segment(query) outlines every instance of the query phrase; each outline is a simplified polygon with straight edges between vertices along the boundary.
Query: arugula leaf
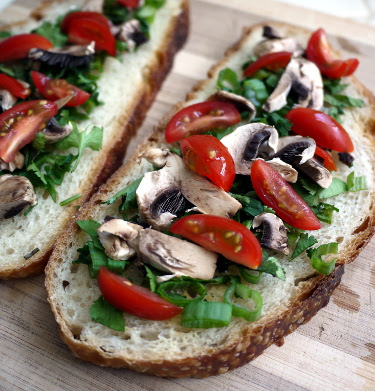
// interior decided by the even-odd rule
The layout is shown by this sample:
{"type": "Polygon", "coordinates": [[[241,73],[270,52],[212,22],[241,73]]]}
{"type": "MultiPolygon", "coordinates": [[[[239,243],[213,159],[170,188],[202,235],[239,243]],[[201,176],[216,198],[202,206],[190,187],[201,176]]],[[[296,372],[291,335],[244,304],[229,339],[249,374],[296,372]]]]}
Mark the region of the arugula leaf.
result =
{"type": "Polygon", "coordinates": [[[265,260],[263,260],[261,264],[256,270],[257,271],[267,273],[284,281],[285,279],[285,272],[280,262],[274,257],[270,257],[265,260]]]}
{"type": "Polygon", "coordinates": [[[346,183],[341,180],[337,178],[333,178],[331,185],[327,188],[322,190],[318,193],[318,197],[321,199],[329,198],[337,195],[347,191],[347,187],[346,183]]]}
{"type": "Polygon", "coordinates": [[[355,192],[358,191],[365,190],[367,189],[366,178],[365,176],[357,177],[355,177],[355,174],[353,170],[347,177],[347,191],[355,192]]]}
{"type": "Polygon", "coordinates": [[[78,153],[76,161],[74,165],[71,170],[71,172],[74,172],[78,165],[80,159],[82,155],[82,150],[85,148],[89,148],[96,151],[100,150],[102,146],[103,134],[103,129],[98,127],[94,126],[90,132],[87,129],[81,132],[78,129],[77,125],[73,122],[73,130],[68,136],[54,144],[57,149],[65,150],[69,148],[74,147],[78,149],[78,153]]]}
{"type": "Polygon", "coordinates": [[[110,304],[101,296],[91,305],[90,310],[90,315],[94,321],[115,330],[120,331],[125,331],[125,322],[124,317],[122,311],[116,308],[110,304]]]}
{"type": "Polygon", "coordinates": [[[39,27],[32,31],[32,32],[40,35],[45,37],[46,38],[56,47],[60,47],[64,46],[67,42],[68,37],[64,34],[61,32],[60,25],[59,23],[54,23],[54,24],[48,21],[44,21],[39,27]]]}
{"type": "Polygon", "coordinates": [[[290,261],[292,260],[309,248],[318,242],[314,236],[310,236],[309,237],[307,233],[302,233],[299,238],[298,242],[290,259],[290,261]]]}
{"type": "Polygon", "coordinates": [[[229,68],[224,68],[226,69],[221,70],[218,76],[217,85],[219,89],[231,92],[237,93],[240,91],[241,85],[238,79],[237,73],[233,70],[229,68]]]}

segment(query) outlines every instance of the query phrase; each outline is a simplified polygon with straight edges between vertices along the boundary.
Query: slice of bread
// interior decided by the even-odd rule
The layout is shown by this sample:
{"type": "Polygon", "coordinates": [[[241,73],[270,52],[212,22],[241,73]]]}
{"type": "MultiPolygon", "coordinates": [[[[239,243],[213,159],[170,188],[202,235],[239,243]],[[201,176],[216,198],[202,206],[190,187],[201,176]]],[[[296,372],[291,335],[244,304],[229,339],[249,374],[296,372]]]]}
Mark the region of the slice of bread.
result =
{"type": "MultiPolygon", "coordinates": [[[[60,328],[61,336],[76,356],[103,366],[123,367],[155,375],[169,377],[205,377],[225,373],[254,359],[273,343],[282,345],[284,337],[309,320],[328,303],[331,294],[341,281],[345,264],[353,261],[374,233],[375,157],[375,100],[369,91],[354,78],[349,77],[346,94],[365,100],[365,108],[348,108],[343,119],[343,125],[350,134],[355,146],[355,159],[354,168],[357,175],[367,175],[367,190],[353,193],[343,193],[334,198],[333,204],[341,211],[334,216],[332,224],[323,223],[323,228],[313,233],[320,244],[336,241],[340,243],[337,265],[329,276],[320,275],[312,268],[306,253],[302,254],[291,262],[283,255],[277,256],[285,269],[286,281],[265,274],[258,285],[247,284],[262,295],[264,303],[262,315],[258,321],[251,323],[239,318],[233,318],[229,326],[221,328],[205,329],[190,329],[180,326],[180,316],[164,321],[149,321],[126,314],[126,332],[112,330],[92,320],[89,311],[90,306],[100,295],[96,280],[90,278],[87,267],[71,263],[77,258],[77,250],[88,240],[88,236],[73,222],[59,239],[46,269],[46,284],[50,305],[60,328]]],[[[227,51],[225,57],[209,71],[207,80],[198,83],[188,95],[185,102],[177,104],[148,140],[139,147],[127,164],[120,168],[79,213],[78,219],[92,219],[102,222],[106,215],[120,217],[118,211],[119,201],[111,205],[100,204],[151,169],[151,165],[144,160],[139,163],[137,157],[152,146],[165,147],[164,130],[168,119],[180,108],[205,100],[215,92],[219,70],[229,67],[241,74],[241,67],[253,52],[254,45],[262,39],[263,25],[257,25],[245,31],[242,39],[227,51]]],[[[294,37],[305,47],[311,32],[286,24],[273,24],[283,35],[294,37]]],[[[207,299],[221,301],[226,287],[211,285],[207,299]]],[[[351,169],[341,163],[335,176],[345,180],[351,169]]]]}
{"type": "MultiPolygon", "coordinates": [[[[104,65],[104,70],[98,82],[99,90],[99,99],[104,104],[94,109],[89,120],[79,123],[81,130],[95,125],[104,128],[103,148],[98,152],[86,149],[75,173],[66,175],[63,184],[56,188],[58,194],[56,203],[49,197],[45,197],[42,191],[37,191],[38,204],[28,216],[20,215],[0,222],[0,278],[22,277],[42,271],[52,250],[53,244],[58,235],[64,232],[66,224],[72,220],[77,210],[77,206],[83,204],[98,186],[106,179],[121,165],[128,143],[142,122],[158,91],[172,66],[174,56],[184,43],[188,33],[188,0],[167,0],[165,4],[157,13],[150,31],[150,40],[134,52],[121,54],[121,61],[113,57],[108,57],[104,65]],[[82,197],[66,206],[60,206],[59,202],[80,193],[82,197]],[[36,249],[40,250],[26,260],[24,256],[36,249]]],[[[80,7],[84,0],[47,2],[33,14],[33,19],[24,24],[18,24],[12,29],[15,33],[30,31],[45,20],[55,20],[58,15],[62,15],[73,7],[80,7]]]]}

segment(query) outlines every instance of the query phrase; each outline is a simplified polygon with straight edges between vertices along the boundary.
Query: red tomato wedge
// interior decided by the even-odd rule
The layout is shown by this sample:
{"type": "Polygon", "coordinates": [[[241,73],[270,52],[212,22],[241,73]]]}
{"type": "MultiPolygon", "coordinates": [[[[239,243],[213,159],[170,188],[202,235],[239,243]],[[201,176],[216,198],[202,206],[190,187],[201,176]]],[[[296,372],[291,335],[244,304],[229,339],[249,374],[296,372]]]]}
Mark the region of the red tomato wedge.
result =
{"type": "Polygon", "coordinates": [[[295,108],[288,112],[285,117],[293,124],[291,130],[296,134],[313,138],[320,147],[340,152],[354,152],[354,147],[351,138],[341,124],[340,124],[331,117],[323,112],[307,108],[295,108]]]}
{"type": "Polygon", "coordinates": [[[32,101],[24,102],[14,106],[0,115],[0,158],[8,163],[12,161],[19,150],[34,139],[36,134],[40,131],[45,128],[49,120],[57,114],[58,110],[57,105],[53,102],[45,100],[34,100],[32,101]]]}
{"type": "Polygon", "coordinates": [[[252,164],[250,173],[251,179],[255,192],[265,205],[272,208],[282,220],[296,228],[307,230],[317,230],[321,228],[321,224],[316,216],[310,208],[298,194],[282,177],[282,176],[267,163],[259,158],[252,164]]]}
{"type": "Polygon", "coordinates": [[[103,15],[104,14],[98,12],[84,11],[76,11],[70,13],[65,16],[61,24],[61,30],[65,33],[67,33],[69,29],[70,25],[73,20],[81,19],[82,18],[91,19],[103,24],[105,26],[110,27],[110,23],[107,17],[103,15]]]}
{"type": "Polygon", "coordinates": [[[309,40],[306,51],[307,58],[317,65],[323,75],[332,78],[339,78],[353,74],[359,65],[358,59],[353,58],[345,60],[334,59],[333,53],[329,45],[326,33],[324,29],[320,28],[312,34],[309,40]]]}
{"type": "Polygon", "coordinates": [[[189,106],[176,113],[169,122],[166,128],[165,138],[168,143],[176,142],[190,135],[204,133],[210,130],[231,126],[241,121],[241,116],[237,109],[232,104],[216,101],[208,101],[189,106]]]}
{"type": "Polygon", "coordinates": [[[78,106],[86,102],[89,98],[90,94],[83,90],[73,85],[62,79],[51,79],[47,76],[39,72],[31,71],[31,75],[34,83],[39,92],[46,98],[53,101],[60,99],[69,95],[73,95],[73,97],[70,101],[66,103],[66,106],[71,107],[78,106]]]}
{"type": "Polygon", "coordinates": [[[24,86],[21,82],[14,78],[2,73],[0,73],[0,89],[4,89],[8,91],[13,95],[18,98],[25,99],[29,96],[31,92],[29,88],[24,86]]]}
{"type": "Polygon", "coordinates": [[[235,165],[232,157],[225,146],[216,138],[210,135],[196,135],[183,139],[181,142],[181,150],[184,162],[195,172],[200,175],[204,176],[211,180],[215,185],[226,191],[230,191],[235,178],[235,165]]]}
{"type": "Polygon", "coordinates": [[[265,68],[270,70],[274,70],[282,68],[287,66],[291,59],[292,53],[284,51],[282,52],[278,52],[270,53],[266,54],[258,59],[247,67],[244,72],[244,76],[247,77],[251,76],[260,69],[265,68]]]}
{"type": "Polygon", "coordinates": [[[3,39],[0,43],[0,63],[15,60],[26,58],[30,49],[37,48],[47,50],[53,47],[52,43],[46,38],[37,34],[21,34],[13,36],[3,39]]]}
{"type": "Polygon", "coordinates": [[[137,7],[139,3],[139,0],[117,0],[117,3],[122,5],[128,8],[130,8],[132,9],[137,7]]]}
{"type": "Polygon", "coordinates": [[[316,146],[315,155],[316,155],[322,158],[323,160],[324,167],[331,171],[337,171],[337,167],[330,153],[324,149],[318,146],[316,146]]]}
{"type": "Polygon", "coordinates": [[[251,231],[241,224],[228,218],[209,215],[197,214],[184,217],[174,223],[170,228],[171,232],[182,236],[198,244],[207,249],[221,254],[228,259],[232,261],[243,265],[250,268],[255,269],[261,264],[262,258],[262,250],[260,244],[257,239],[251,231]]]}
{"type": "Polygon", "coordinates": [[[114,57],[116,54],[115,39],[111,32],[109,27],[98,21],[90,18],[80,18],[78,19],[74,19],[70,22],[68,32],[68,38],[69,42],[80,45],[84,44],[88,44],[93,41],[95,42],[95,48],[99,50],[104,50],[114,57]]]}
{"type": "Polygon", "coordinates": [[[104,267],[100,267],[98,278],[98,282],[99,288],[105,300],[115,307],[123,311],[141,318],[151,320],[167,320],[183,312],[181,308],[167,301],[161,297],[147,289],[134,284],[124,277],[111,272],[104,267]]]}

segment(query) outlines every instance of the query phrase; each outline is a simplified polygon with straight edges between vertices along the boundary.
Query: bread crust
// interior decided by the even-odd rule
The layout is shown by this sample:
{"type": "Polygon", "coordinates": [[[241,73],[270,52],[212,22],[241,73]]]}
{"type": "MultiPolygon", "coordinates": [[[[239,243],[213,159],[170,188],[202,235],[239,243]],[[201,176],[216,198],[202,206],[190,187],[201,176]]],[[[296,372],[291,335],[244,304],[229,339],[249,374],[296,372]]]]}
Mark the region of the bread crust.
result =
{"type": "MultiPolygon", "coordinates": [[[[262,354],[266,348],[273,344],[282,345],[285,337],[301,325],[307,322],[322,308],[328,304],[331,294],[339,284],[344,271],[344,265],[353,261],[375,232],[375,203],[373,202],[361,225],[353,232],[356,236],[340,256],[334,271],[328,276],[314,274],[297,283],[299,288],[297,296],[281,311],[274,313],[263,321],[254,323],[245,323],[235,336],[229,337],[221,346],[213,346],[200,355],[178,359],[153,359],[141,360],[136,357],[130,358],[120,353],[112,354],[81,340],[79,335],[74,335],[64,318],[59,302],[54,299],[56,291],[54,274],[60,262],[64,262],[62,255],[66,247],[72,245],[79,230],[77,225],[73,222],[69,225],[68,229],[58,241],[54,252],[46,269],[46,286],[51,307],[59,326],[61,337],[76,356],[101,366],[110,366],[120,368],[127,368],[137,371],[158,376],[174,378],[192,377],[201,378],[225,373],[247,363],[262,354]]],[[[119,188],[122,178],[129,176],[137,166],[137,157],[148,148],[163,144],[163,132],[166,123],[172,115],[182,107],[182,102],[175,105],[170,112],[160,123],[153,134],[138,148],[126,165],[119,169],[78,214],[77,219],[89,219],[95,217],[102,201],[108,199],[109,195],[119,188]]],[[[231,55],[242,48],[246,37],[254,29],[265,24],[285,27],[292,31],[304,31],[299,28],[281,23],[261,23],[245,30],[241,39],[226,51],[224,58],[210,69],[207,77],[212,77],[231,55]]],[[[371,136],[372,147],[375,152],[375,121],[370,117],[375,118],[375,99],[365,87],[353,78],[354,85],[368,101],[371,114],[366,122],[366,133],[371,136]]],[[[205,88],[207,80],[197,83],[187,95],[187,100],[196,99],[199,91],[205,88]]]]}
{"type": "MultiPolygon", "coordinates": [[[[175,54],[179,51],[184,44],[187,38],[189,30],[189,5],[188,0],[184,0],[180,13],[172,19],[165,40],[157,52],[155,60],[152,64],[149,64],[149,71],[142,89],[138,91],[137,95],[134,99],[134,108],[131,116],[127,119],[125,127],[120,127],[117,131],[113,138],[114,142],[98,159],[98,163],[91,176],[91,180],[87,182],[81,193],[85,195],[79,200],[79,204],[68,206],[69,212],[67,213],[58,233],[49,241],[49,245],[19,266],[0,269],[0,278],[5,279],[24,277],[42,272],[52,252],[55,239],[64,232],[66,224],[74,218],[77,212],[76,206],[81,205],[90,198],[90,197],[99,187],[103,183],[121,166],[128,144],[145,119],[147,113],[160,89],[162,84],[172,67],[175,54]]],[[[42,19],[45,8],[51,6],[50,2],[46,1],[36,10],[32,13],[32,17],[37,20],[42,19]]]]}

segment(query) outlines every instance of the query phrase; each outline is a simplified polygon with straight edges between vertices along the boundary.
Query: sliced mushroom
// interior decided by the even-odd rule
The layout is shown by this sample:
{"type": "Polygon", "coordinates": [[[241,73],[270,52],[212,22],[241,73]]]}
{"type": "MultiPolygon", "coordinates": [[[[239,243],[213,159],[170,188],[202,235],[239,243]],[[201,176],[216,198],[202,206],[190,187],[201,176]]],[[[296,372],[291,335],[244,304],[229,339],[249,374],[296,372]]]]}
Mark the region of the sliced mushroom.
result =
{"type": "Polygon", "coordinates": [[[237,129],[230,134],[222,138],[221,141],[227,148],[234,160],[237,174],[245,175],[249,175],[251,164],[256,158],[261,157],[267,159],[276,152],[278,143],[278,135],[277,131],[274,127],[261,123],[251,123],[237,128],[237,129]]]}
{"type": "Polygon", "coordinates": [[[260,42],[255,46],[254,50],[254,54],[259,57],[260,57],[266,54],[271,53],[285,51],[293,53],[296,56],[302,55],[304,51],[302,47],[295,39],[291,38],[274,38],[270,39],[267,39],[260,42]]]}
{"type": "Polygon", "coordinates": [[[166,148],[150,148],[145,152],[140,155],[137,159],[138,164],[140,162],[142,158],[146,159],[149,163],[153,164],[155,167],[160,168],[164,166],[166,164],[168,156],[170,156],[170,151],[166,148]]]}
{"type": "Polygon", "coordinates": [[[70,122],[61,128],[59,124],[55,118],[53,118],[48,122],[47,126],[42,132],[45,137],[47,142],[50,143],[54,143],[66,137],[72,132],[73,128],[72,123],[70,122]]]}
{"type": "Polygon", "coordinates": [[[299,98],[297,106],[300,107],[307,107],[319,110],[323,105],[323,98],[324,94],[323,89],[323,81],[319,70],[315,64],[310,61],[300,58],[292,58],[281,77],[275,89],[264,104],[262,109],[268,112],[271,112],[279,110],[287,104],[287,97],[291,90],[298,94],[299,98]]]}
{"type": "Polygon", "coordinates": [[[277,157],[287,163],[292,164],[302,164],[313,157],[315,153],[316,145],[315,141],[311,138],[299,136],[288,136],[279,138],[279,140],[276,154],[272,157],[277,157]]]}
{"type": "Polygon", "coordinates": [[[0,161],[0,170],[6,170],[12,172],[16,169],[20,169],[23,168],[25,159],[23,154],[21,152],[17,152],[13,160],[9,163],[4,162],[1,158],[0,161]]]}
{"type": "Polygon", "coordinates": [[[333,179],[331,174],[329,170],[324,167],[316,158],[312,158],[301,164],[298,164],[298,169],[305,173],[308,176],[315,182],[323,188],[328,188],[331,184],[333,179]]]}
{"type": "Polygon", "coordinates": [[[79,67],[88,63],[93,60],[95,51],[95,43],[94,41],[87,45],[77,45],[69,46],[61,48],[54,48],[47,50],[40,49],[34,48],[29,51],[28,57],[34,60],[40,61],[49,65],[53,66],[57,66],[63,68],[74,68],[79,67]]]}
{"type": "Polygon", "coordinates": [[[3,89],[0,89],[0,114],[5,111],[12,107],[16,102],[17,100],[17,98],[7,90],[3,89]]]}
{"type": "Polygon", "coordinates": [[[253,228],[256,228],[262,225],[263,227],[263,233],[261,239],[261,245],[267,248],[279,251],[287,255],[289,254],[288,244],[288,240],[287,231],[281,219],[275,215],[271,213],[263,213],[256,216],[253,221],[253,228]]]}
{"type": "Polygon", "coordinates": [[[106,255],[112,259],[119,260],[127,260],[136,254],[136,250],[138,246],[138,238],[139,233],[143,228],[139,225],[128,222],[121,219],[110,219],[102,224],[97,230],[99,237],[99,239],[105,250],[106,255]]]}
{"type": "Polygon", "coordinates": [[[7,219],[15,216],[23,211],[27,207],[35,205],[37,202],[36,196],[31,182],[25,177],[21,176],[7,175],[2,175],[0,178],[0,219],[7,219]]]}
{"type": "Polygon", "coordinates": [[[273,26],[266,25],[264,26],[263,27],[263,37],[270,39],[279,38],[283,38],[282,34],[277,31],[273,26]]]}
{"type": "Polygon", "coordinates": [[[205,279],[213,278],[216,268],[217,254],[214,253],[192,243],[162,233],[149,228],[142,230],[139,234],[139,252],[143,261],[148,263],[158,269],[173,274],[163,277],[163,281],[174,277],[189,276],[194,278],[205,279]]]}
{"type": "Polygon", "coordinates": [[[112,26],[111,31],[115,35],[117,39],[126,43],[130,52],[134,51],[135,47],[140,45],[148,41],[148,39],[144,32],[142,31],[140,23],[138,19],[132,19],[119,26],[112,26]]]}
{"type": "Polygon", "coordinates": [[[104,0],[86,0],[81,9],[83,11],[87,11],[94,12],[103,13],[104,0]]]}
{"type": "Polygon", "coordinates": [[[267,163],[281,175],[287,182],[294,183],[297,181],[298,177],[298,172],[289,164],[285,162],[278,158],[274,158],[272,159],[267,161],[267,163]]]}
{"type": "Polygon", "coordinates": [[[213,100],[222,102],[229,103],[235,106],[239,112],[249,111],[249,115],[248,120],[251,121],[255,117],[256,113],[256,109],[253,103],[249,100],[239,95],[223,90],[219,90],[214,94],[210,96],[209,100],[213,100]]]}
{"type": "Polygon", "coordinates": [[[195,173],[185,166],[181,158],[175,154],[171,154],[167,159],[165,166],[161,170],[150,172],[145,174],[137,190],[136,194],[141,217],[153,227],[161,230],[167,227],[172,221],[178,212],[184,211],[193,204],[197,207],[200,212],[210,214],[226,217],[233,215],[241,208],[241,204],[227,193],[213,184],[211,182],[195,173]]]}

